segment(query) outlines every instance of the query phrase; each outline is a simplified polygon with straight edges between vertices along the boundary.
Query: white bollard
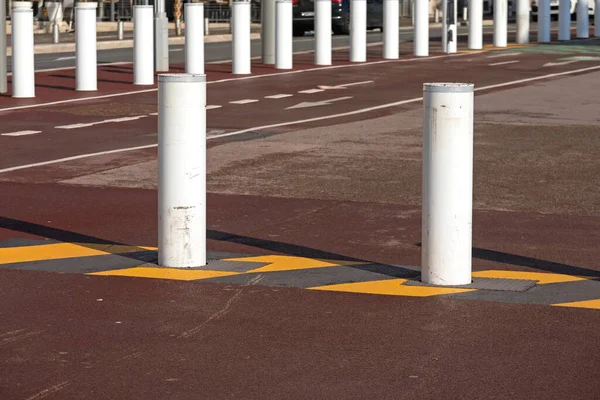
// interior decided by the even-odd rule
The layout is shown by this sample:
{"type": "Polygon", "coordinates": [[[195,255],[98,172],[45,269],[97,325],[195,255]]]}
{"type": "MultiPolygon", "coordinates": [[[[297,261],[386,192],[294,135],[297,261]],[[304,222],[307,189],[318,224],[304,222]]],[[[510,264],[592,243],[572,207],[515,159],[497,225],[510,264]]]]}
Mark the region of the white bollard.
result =
{"type": "Polygon", "coordinates": [[[436,8],[434,12],[434,21],[435,23],[439,23],[439,15],[440,13],[438,8],[436,8]]]}
{"type": "MultiPolygon", "coordinates": [[[[7,46],[6,23],[0,23],[0,93],[4,93],[8,92],[8,69],[7,46]]],[[[6,20],[6,5],[7,5],[5,0],[0,0],[0,21],[5,22],[6,20]]]]}
{"type": "Polygon", "coordinates": [[[468,49],[473,50],[479,50],[483,49],[483,0],[469,0],[470,14],[470,20],[468,25],[469,29],[468,42],[468,49]]]}
{"type": "Polygon", "coordinates": [[[594,22],[594,36],[596,37],[600,37],[600,0],[595,0],[594,22]]]}
{"type": "Polygon", "coordinates": [[[54,44],[58,44],[60,40],[60,29],[58,24],[57,23],[53,23],[52,26],[52,43],[54,44]]]}
{"type": "Polygon", "coordinates": [[[442,51],[451,54],[456,53],[457,49],[457,10],[456,6],[458,1],[454,0],[451,8],[448,1],[443,1],[443,10],[444,18],[442,28],[442,51]]]}
{"type": "Polygon", "coordinates": [[[204,19],[204,36],[209,36],[210,34],[209,23],[209,19],[210,18],[206,17],[204,19]]]}
{"type": "Polygon", "coordinates": [[[425,283],[437,285],[463,285],[471,283],[472,250],[472,203],[473,181],[473,85],[460,83],[433,83],[424,85],[423,185],[422,192],[422,253],[421,280],[425,283]]]}
{"type": "Polygon", "coordinates": [[[292,0],[277,0],[275,6],[275,62],[275,67],[278,69],[293,69],[293,5],[292,0]]]}
{"type": "Polygon", "coordinates": [[[96,11],[98,3],[85,2],[78,2],[75,9],[76,39],[76,91],[97,91],[97,49],[96,26],[96,11]]]}
{"type": "Polygon", "coordinates": [[[165,267],[185,268],[205,266],[207,262],[206,255],[206,76],[187,74],[160,74],[158,80],[158,141],[159,153],[158,202],[159,206],[158,241],[158,265],[165,267]]]}
{"type": "Polygon", "coordinates": [[[517,11],[516,20],[517,26],[516,39],[516,43],[521,44],[529,44],[530,14],[530,0],[517,0],[517,11]]]}
{"type": "Polygon", "coordinates": [[[493,21],[494,25],[493,32],[493,43],[494,47],[501,47],[499,48],[507,47],[507,26],[508,22],[507,7],[507,0],[494,0],[494,10],[493,21]]]}
{"type": "Polygon", "coordinates": [[[414,56],[429,56],[429,4],[428,0],[414,0],[414,56]]]}
{"type": "Polygon", "coordinates": [[[367,58],[366,44],[367,40],[367,0],[351,0],[350,9],[351,9],[350,18],[351,18],[350,25],[350,62],[365,62],[367,58]]]}
{"type": "MultiPolygon", "coordinates": [[[[577,38],[589,38],[589,0],[578,0],[576,5],[577,21],[577,38]]],[[[600,11],[596,8],[595,13],[600,11]]]]}
{"type": "Polygon", "coordinates": [[[262,63],[268,65],[275,64],[276,40],[276,0],[261,0],[260,4],[261,8],[261,30],[260,34],[261,40],[262,63]]]}
{"type": "Polygon", "coordinates": [[[250,1],[242,0],[237,0],[232,2],[232,16],[233,20],[232,37],[232,74],[251,74],[251,40],[250,38],[251,28],[250,24],[251,20],[251,5],[250,1]]]}
{"type": "Polygon", "coordinates": [[[331,13],[332,9],[331,0],[314,0],[314,10],[315,14],[314,19],[315,55],[315,65],[331,65],[332,61],[332,38],[331,40],[332,24],[331,13]]]}
{"type": "Polygon", "coordinates": [[[184,3],[185,34],[185,72],[189,74],[204,74],[205,65],[204,54],[204,3],[184,3]]]}
{"type": "Polygon", "coordinates": [[[17,1],[19,2],[13,2],[12,17],[12,69],[13,73],[12,80],[12,89],[14,98],[30,98],[35,97],[34,45],[33,18],[32,2],[17,1]]]}
{"type": "Polygon", "coordinates": [[[385,59],[399,59],[399,0],[384,0],[383,5],[383,57],[385,59]]]}
{"type": "Polygon", "coordinates": [[[118,21],[117,26],[117,36],[118,40],[123,40],[124,36],[124,22],[122,21],[118,21]]]}
{"type": "Polygon", "coordinates": [[[463,7],[463,11],[462,16],[463,21],[468,22],[468,7],[463,7]]]}
{"type": "Polygon", "coordinates": [[[154,45],[153,6],[149,5],[138,5],[134,7],[134,67],[134,85],[154,85],[154,45]]]}
{"type": "Polygon", "coordinates": [[[538,0],[538,43],[549,43],[551,40],[551,9],[550,0],[538,0]]]}
{"type": "Polygon", "coordinates": [[[559,0],[559,24],[558,41],[567,41],[571,39],[571,19],[570,4],[570,0],[559,0]]]}

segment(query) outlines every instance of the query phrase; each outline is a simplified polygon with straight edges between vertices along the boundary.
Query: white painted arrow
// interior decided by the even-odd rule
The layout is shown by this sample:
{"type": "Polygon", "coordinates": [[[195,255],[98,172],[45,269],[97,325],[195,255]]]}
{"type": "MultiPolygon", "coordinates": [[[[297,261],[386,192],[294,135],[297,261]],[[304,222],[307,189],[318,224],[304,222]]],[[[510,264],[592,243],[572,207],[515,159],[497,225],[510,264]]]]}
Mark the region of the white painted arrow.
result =
{"type": "Polygon", "coordinates": [[[347,96],[343,97],[332,99],[322,101],[312,102],[302,102],[293,106],[286,108],[286,110],[304,108],[312,107],[329,105],[334,102],[345,100],[354,98],[352,97],[354,96],[347,96]]]}
{"type": "Polygon", "coordinates": [[[545,67],[549,67],[566,65],[580,61],[578,60],[568,60],[570,61],[558,62],[550,62],[543,65],[545,67]]]}

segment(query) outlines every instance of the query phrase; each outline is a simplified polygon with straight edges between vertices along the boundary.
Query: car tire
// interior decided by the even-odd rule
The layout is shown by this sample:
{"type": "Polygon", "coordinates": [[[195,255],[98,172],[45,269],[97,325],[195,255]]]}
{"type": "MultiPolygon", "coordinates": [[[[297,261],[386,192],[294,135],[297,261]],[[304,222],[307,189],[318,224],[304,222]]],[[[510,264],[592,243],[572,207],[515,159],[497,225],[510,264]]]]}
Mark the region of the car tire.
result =
{"type": "Polygon", "coordinates": [[[350,19],[348,15],[341,25],[334,25],[332,29],[334,34],[339,35],[348,35],[350,32],[350,19]]]}

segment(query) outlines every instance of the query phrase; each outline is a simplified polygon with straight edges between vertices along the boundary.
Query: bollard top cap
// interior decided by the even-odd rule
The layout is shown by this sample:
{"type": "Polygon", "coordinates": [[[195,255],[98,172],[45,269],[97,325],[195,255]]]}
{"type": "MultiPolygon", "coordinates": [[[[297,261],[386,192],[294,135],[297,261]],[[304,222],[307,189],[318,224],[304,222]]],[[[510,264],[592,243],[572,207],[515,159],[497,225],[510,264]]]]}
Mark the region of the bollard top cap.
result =
{"type": "Polygon", "coordinates": [[[79,8],[96,9],[98,5],[98,3],[96,2],[85,2],[77,1],[76,4],[75,8],[79,8]]]}
{"type": "Polygon", "coordinates": [[[206,74],[187,74],[183,73],[181,74],[159,74],[158,79],[159,83],[162,82],[169,82],[167,83],[176,82],[183,83],[190,82],[188,83],[206,82],[206,74]]]}
{"type": "Polygon", "coordinates": [[[28,1],[14,1],[12,4],[12,9],[15,10],[19,10],[26,9],[24,10],[32,9],[33,3],[34,2],[28,1]]]}
{"type": "Polygon", "coordinates": [[[456,83],[443,82],[439,83],[423,83],[423,91],[426,92],[454,93],[469,93],[474,91],[474,84],[468,83],[456,83]]]}

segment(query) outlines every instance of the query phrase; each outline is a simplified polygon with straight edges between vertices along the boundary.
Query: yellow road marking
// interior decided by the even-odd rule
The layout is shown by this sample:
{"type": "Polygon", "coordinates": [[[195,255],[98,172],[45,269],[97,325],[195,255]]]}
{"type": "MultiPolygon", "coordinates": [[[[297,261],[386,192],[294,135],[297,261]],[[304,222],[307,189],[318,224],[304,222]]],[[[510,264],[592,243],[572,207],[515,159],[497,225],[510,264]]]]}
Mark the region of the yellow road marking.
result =
{"type": "Polygon", "coordinates": [[[246,262],[269,263],[268,265],[251,270],[246,272],[268,272],[285,271],[307,269],[317,268],[332,267],[347,265],[355,265],[360,263],[355,262],[343,261],[323,260],[300,257],[273,255],[269,255],[265,256],[249,257],[227,259],[223,261],[246,262]]]}
{"type": "Polygon", "coordinates": [[[596,300],[592,300],[573,302],[567,303],[553,304],[553,306],[566,307],[586,308],[587,309],[600,309],[600,299],[594,299],[596,300]]]}
{"type": "Polygon", "coordinates": [[[97,272],[88,274],[89,275],[114,276],[136,277],[143,278],[178,280],[188,281],[206,279],[225,276],[235,275],[239,274],[236,272],[232,272],[208,270],[179,269],[171,268],[135,267],[126,269],[114,270],[97,272]]]}
{"type": "Polygon", "coordinates": [[[6,264],[17,263],[70,258],[96,256],[110,254],[103,251],[70,243],[59,243],[43,245],[27,246],[8,248],[0,248],[0,264],[6,264]]]}
{"type": "Polygon", "coordinates": [[[308,289],[315,290],[358,293],[388,295],[423,297],[439,295],[462,293],[473,291],[477,289],[468,289],[448,288],[421,286],[407,286],[402,284],[408,280],[404,279],[391,279],[389,280],[383,280],[367,282],[361,282],[314,287],[308,289]]]}
{"type": "Polygon", "coordinates": [[[570,282],[585,280],[587,279],[585,278],[563,274],[516,271],[492,270],[485,271],[477,271],[472,273],[472,277],[485,278],[516,279],[527,280],[533,280],[538,281],[537,284],[546,284],[570,282]]]}

